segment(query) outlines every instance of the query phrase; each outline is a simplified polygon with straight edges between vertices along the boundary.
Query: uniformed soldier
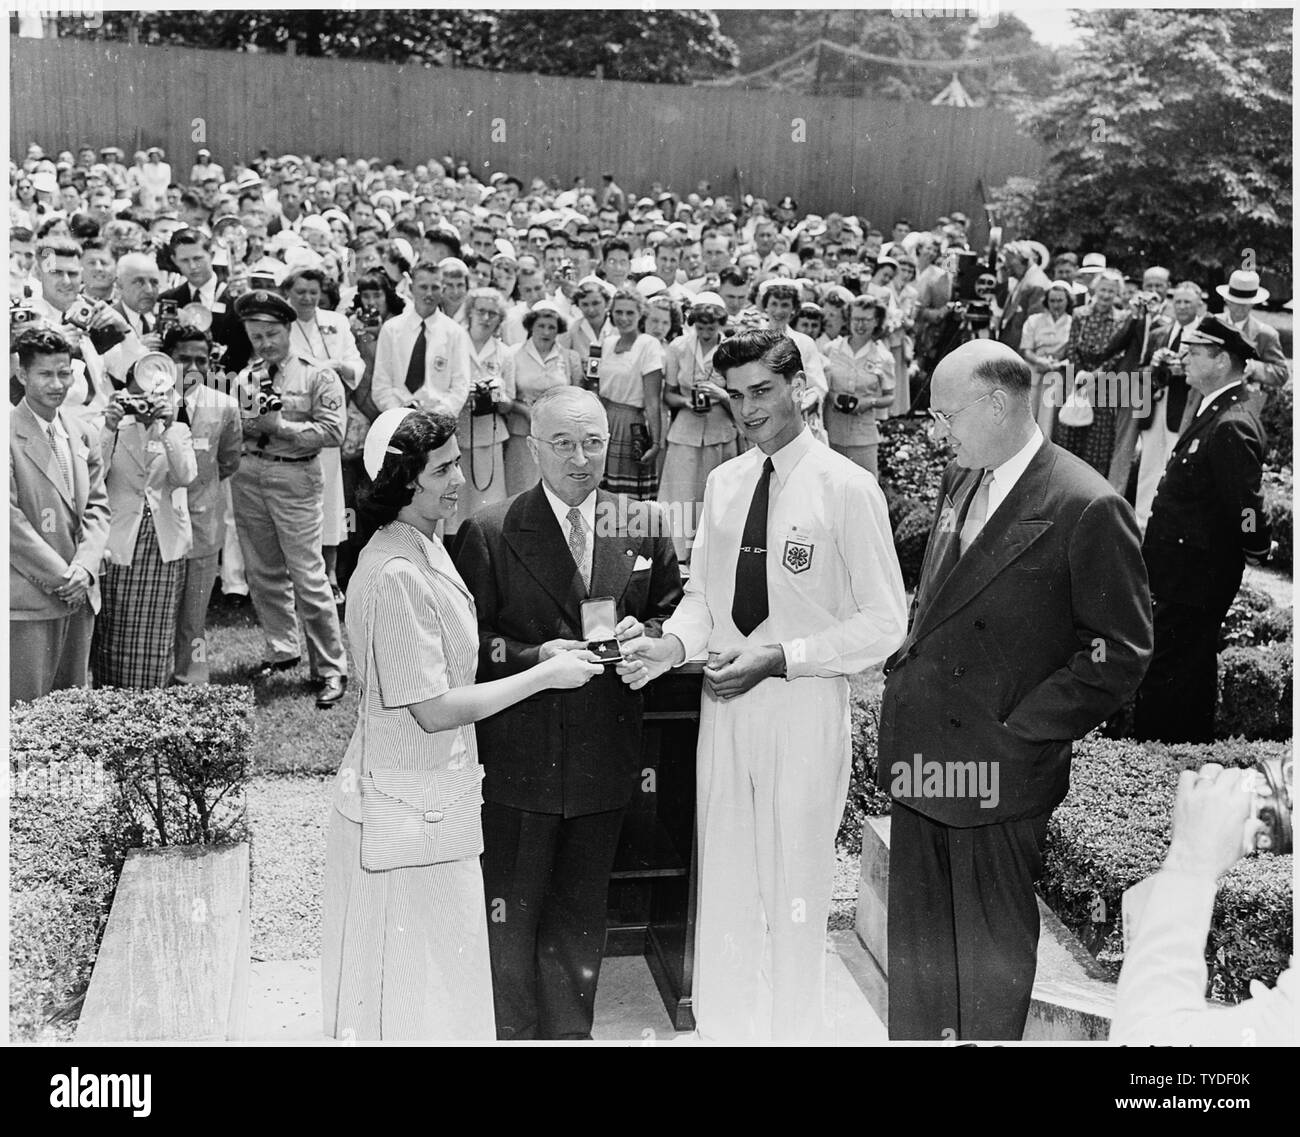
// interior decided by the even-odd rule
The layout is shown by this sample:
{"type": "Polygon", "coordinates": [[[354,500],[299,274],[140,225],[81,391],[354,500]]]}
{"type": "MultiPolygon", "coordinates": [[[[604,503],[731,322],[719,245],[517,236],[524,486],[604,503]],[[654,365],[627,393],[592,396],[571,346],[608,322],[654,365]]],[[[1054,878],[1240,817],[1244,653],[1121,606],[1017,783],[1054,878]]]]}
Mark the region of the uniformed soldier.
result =
{"type": "Polygon", "coordinates": [[[256,357],[238,378],[244,438],[242,463],[232,479],[232,496],[251,597],[268,644],[268,658],[258,675],[293,669],[301,661],[295,603],[304,623],[312,675],[321,685],[316,705],[324,709],[340,701],[346,686],[346,656],[322,552],[323,480],[319,455],[322,448],[341,444],[345,419],[343,386],[335,372],[290,351],[290,329],[296,318],[295,310],[276,293],[258,289],[241,297],[235,305],[256,357]],[[260,394],[262,373],[269,373],[269,387],[282,400],[282,410],[266,410],[260,394]]]}

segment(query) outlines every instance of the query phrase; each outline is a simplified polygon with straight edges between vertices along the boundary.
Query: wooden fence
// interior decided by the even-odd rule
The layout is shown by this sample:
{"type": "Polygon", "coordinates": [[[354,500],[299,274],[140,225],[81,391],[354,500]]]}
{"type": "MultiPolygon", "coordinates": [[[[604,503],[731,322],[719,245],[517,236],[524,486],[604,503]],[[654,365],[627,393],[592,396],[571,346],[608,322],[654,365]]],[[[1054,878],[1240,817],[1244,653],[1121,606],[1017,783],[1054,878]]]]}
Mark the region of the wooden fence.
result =
{"type": "Polygon", "coordinates": [[[128,150],[161,144],[177,172],[187,172],[198,146],[207,146],[219,162],[248,161],[260,151],[399,158],[411,164],[448,152],[467,158],[480,176],[497,169],[569,183],[579,174],[593,187],[608,169],[625,189],[641,191],[657,180],[670,190],[688,192],[707,180],[716,192],[796,197],[802,210],[854,212],[866,216],[886,232],[899,215],[920,226],[955,208],[968,213],[982,237],[982,187],[991,188],[1013,175],[1034,175],[1045,155],[1006,112],[874,99],[821,98],[727,88],[693,88],[90,41],[11,38],[11,154],[20,159],[31,140],[49,150],[117,144],[128,150]]]}

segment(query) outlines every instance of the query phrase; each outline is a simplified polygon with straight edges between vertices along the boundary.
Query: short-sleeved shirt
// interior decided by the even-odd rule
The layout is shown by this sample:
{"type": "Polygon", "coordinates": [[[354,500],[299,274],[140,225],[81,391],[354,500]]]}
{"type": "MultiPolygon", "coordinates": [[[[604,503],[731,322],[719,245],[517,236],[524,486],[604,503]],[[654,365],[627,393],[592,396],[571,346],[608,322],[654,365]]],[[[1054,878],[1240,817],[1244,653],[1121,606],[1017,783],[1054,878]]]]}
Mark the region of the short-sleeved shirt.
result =
{"type": "Polygon", "coordinates": [[[470,351],[470,395],[460,413],[457,428],[457,440],[462,449],[473,447],[481,448],[505,442],[508,436],[506,418],[499,414],[472,415],[475,386],[495,381],[499,382],[502,400],[515,400],[516,392],[514,351],[494,335],[484,345],[481,351],[474,348],[472,341],[470,351]]]}
{"type": "Polygon", "coordinates": [[[894,391],[894,359],[886,341],[872,339],[855,352],[849,345],[847,336],[833,342],[827,356],[826,371],[830,392],[825,406],[824,419],[830,443],[842,446],[863,446],[880,442],[875,411],[862,414],[845,414],[836,408],[834,400],[836,395],[847,394],[863,399],[880,397],[894,391]]]}
{"type": "Polygon", "coordinates": [[[603,340],[599,374],[599,394],[602,399],[632,407],[644,408],[643,376],[657,370],[662,371],[664,366],[664,347],[654,336],[642,333],[637,336],[629,351],[620,353],[615,350],[620,338],[616,333],[603,340]]]}
{"type": "MultiPolygon", "coordinates": [[[[282,401],[280,431],[266,434],[264,443],[256,428],[244,433],[244,453],[258,452],[275,456],[308,457],[317,454],[322,448],[341,445],[345,421],[344,390],[342,382],[334,371],[299,355],[290,355],[280,366],[272,384],[282,401]]],[[[251,366],[239,374],[238,384],[251,392],[251,366]]]]}
{"type": "MultiPolygon", "coordinates": [[[[544,359],[540,355],[531,337],[510,350],[513,360],[516,399],[530,405],[545,391],[553,387],[571,384],[572,374],[569,350],[556,343],[544,359]]],[[[513,435],[525,436],[530,433],[530,423],[524,415],[512,412],[508,417],[509,432],[513,435]]]]}
{"type": "MultiPolygon", "coordinates": [[[[722,379],[712,365],[716,345],[706,353],[702,351],[697,334],[692,329],[666,346],[664,390],[672,388],[680,395],[690,399],[692,387],[699,382],[710,382],[724,387],[722,379]]],[[[714,445],[735,441],[738,430],[727,407],[715,399],[707,414],[698,413],[687,407],[676,411],[666,439],[671,444],[697,446],[714,445]]]]}
{"type": "Polygon", "coordinates": [[[360,778],[365,769],[412,771],[464,768],[478,762],[474,727],[470,725],[430,734],[420,726],[408,707],[475,682],[478,654],[478,632],[473,600],[441,543],[427,538],[410,525],[395,521],[377,531],[362,553],[347,592],[347,628],[362,692],[359,719],[335,783],[334,805],[353,821],[361,821],[360,778]]]}

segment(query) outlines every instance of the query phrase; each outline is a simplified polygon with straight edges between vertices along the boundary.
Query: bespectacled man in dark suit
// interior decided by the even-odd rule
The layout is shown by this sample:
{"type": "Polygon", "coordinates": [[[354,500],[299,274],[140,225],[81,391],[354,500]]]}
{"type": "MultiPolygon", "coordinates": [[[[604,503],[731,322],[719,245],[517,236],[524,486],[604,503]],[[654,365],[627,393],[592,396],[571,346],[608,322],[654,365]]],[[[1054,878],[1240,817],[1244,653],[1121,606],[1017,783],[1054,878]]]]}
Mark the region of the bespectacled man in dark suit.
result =
{"type": "MultiPolygon", "coordinates": [[[[479,751],[484,768],[484,874],[497,1030],[499,1039],[589,1039],[606,929],[608,886],[626,808],[639,781],[643,701],[610,666],[605,675],[576,690],[545,692],[477,724],[479,751]]],[[[656,505],[599,490],[609,432],[605,410],[593,392],[564,385],[548,391],[533,405],[529,446],[542,474],[538,486],[485,509],[460,525],[455,564],[474,596],[480,627],[480,682],[516,674],[560,651],[584,647],[580,604],[589,597],[614,597],[619,640],[656,635],[681,598],[682,586],[669,525],[656,505]]]]}
{"type": "Polygon", "coordinates": [[[1138,687],[1153,649],[1151,607],[1136,521],[1131,507],[1087,464],[1043,438],[1030,410],[1030,368],[1007,344],[975,339],[946,356],[933,373],[932,414],[951,441],[955,458],[945,472],[907,639],[886,663],[879,732],[879,785],[893,795],[888,912],[889,1033],[892,1040],[1020,1039],[1026,1022],[1035,972],[1039,925],[1035,890],[1050,813],[1067,793],[1072,743],[1119,709],[1138,687]]]}

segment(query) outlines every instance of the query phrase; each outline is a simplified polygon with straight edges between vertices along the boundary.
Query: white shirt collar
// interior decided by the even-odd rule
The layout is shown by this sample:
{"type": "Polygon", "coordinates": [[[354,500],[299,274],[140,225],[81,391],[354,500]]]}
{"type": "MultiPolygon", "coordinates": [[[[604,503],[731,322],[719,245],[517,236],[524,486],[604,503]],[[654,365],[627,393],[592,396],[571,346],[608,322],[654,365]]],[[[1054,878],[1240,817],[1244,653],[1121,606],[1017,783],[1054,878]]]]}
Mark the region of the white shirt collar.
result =
{"type": "Polygon", "coordinates": [[[1021,449],[994,469],[992,481],[989,487],[989,506],[987,516],[991,516],[994,511],[1008,495],[1020,478],[1044,441],[1044,437],[1040,428],[1036,424],[1031,438],[1021,449]]]}
{"type": "MultiPolygon", "coordinates": [[[[570,530],[568,515],[571,507],[558,498],[546,484],[542,482],[543,491],[555,515],[561,531],[567,540],[570,530]]],[[[577,507],[581,514],[585,527],[589,533],[595,533],[596,489],[594,488],[589,494],[577,507]]]]}
{"type": "Polygon", "coordinates": [[[48,436],[51,426],[55,435],[66,442],[71,438],[64,422],[61,409],[56,409],[53,420],[48,423],[28,407],[28,410],[40,427],[48,436]]]}
{"type": "Polygon", "coordinates": [[[765,456],[759,447],[755,446],[754,451],[760,466],[766,456],[771,458],[774,470],[780,484],[784,485],[799,462],[804,456],[813,442],[813,436],[806,426],[802,426],[799,434],[774,454],[765,456]]]}
{"type": "Polygon", "coordinates": [[[1234,387],[1241,385],[1242,380],[1238,379],[1234,379],[1202,398],[1202,402],[1196,411],[1196,417],[1200,417],[1221,394],[1234,387]]]}

